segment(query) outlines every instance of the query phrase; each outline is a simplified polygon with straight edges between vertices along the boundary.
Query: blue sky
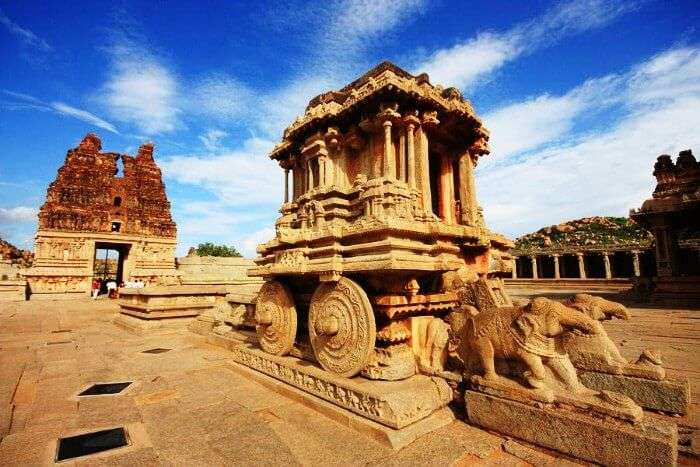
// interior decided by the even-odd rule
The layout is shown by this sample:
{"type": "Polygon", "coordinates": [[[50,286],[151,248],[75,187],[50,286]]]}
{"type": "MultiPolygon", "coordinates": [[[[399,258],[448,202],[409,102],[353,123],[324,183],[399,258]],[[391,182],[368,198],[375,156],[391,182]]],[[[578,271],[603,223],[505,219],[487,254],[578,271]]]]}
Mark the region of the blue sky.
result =
{"type": "Polygon", "coordinates": [[[282,195],[282,171],[266,157],[284,129],[316,94],[345,84],[386,58],[413,73],[429,72],[432,82],[461,88],[491,131],[492,154],[482,159],[477,170],[478,195],[490,228],[513,237],[561,221],[592,215],[624,215],[648,197],[653,188],[652,167],[657,155],[691,148],[700,151],[700,47],[698,37],[700,7],[697,1],[644,2],[591,0],[570,1],[482,2],[403,0],[333,0],[326,2],[180,2],[163,9],[160,2],[46,2],[0,2],[0,236],[22,247],[33,247],[37,210],[67,151],[90,131],[101,135],[104,150],[133,153],[143,141],[154,140],[178,228],[179,254],[203,240],[231,244],[251,256],[257,243],[270,239],[282,195]]]}

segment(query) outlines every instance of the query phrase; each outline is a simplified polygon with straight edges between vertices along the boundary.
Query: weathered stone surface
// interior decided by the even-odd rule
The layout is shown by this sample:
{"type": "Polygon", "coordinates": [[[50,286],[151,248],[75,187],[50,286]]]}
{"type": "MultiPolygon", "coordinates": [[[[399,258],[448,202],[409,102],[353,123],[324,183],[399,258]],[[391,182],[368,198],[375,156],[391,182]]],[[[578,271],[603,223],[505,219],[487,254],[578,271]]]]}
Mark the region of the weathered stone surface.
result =
{"type": "Polygon", "coordinates": [[[439,378],[418,375],[402,381],[390,382],[373,381],[358,377],[351,379],[340,377],[308,363],[292,357],[281,357],[269,354],[245,344],[231,347],[232,358],[236,362],[263,373],[374,421],[395,429],[401,429],[426,417],[435,411],[447,405],[452,399],[452,391],[445,381],[439,378]]]}
{"type": "Polygon", "coordinates": [[[684,414],[688,412],[690,401],[690,386],[687,379],[677,379],[667,378],[663,380],[657,380],[610,374],[601,372],[578,369],[577,373],[582,383],[588,387],[600,391],[605,390],[617,392],[628,396],[638,404],[645,408],[673,413],[684,414]]]}
{"type": "Polygon", "coordinates": [[[477,425],[503,433],[588,461],[606,465],[645,466],[675,465],[677,458],[677,448],[678,434],[675,424],[653,419],[647,419],[634,424],[617,420],[605,419],[567,410],[548,407],[539,408],[518,402],[468,390],[465,394],[465,401],[469,420],[477,425]]]}
{"type": "Polygon", "coordinates": [[[170,330],[196,324],[204,327],[199,333],[210,331],[213,326],[214,318],[209,316],[207,312],[214,312],[217,307],[229,308],[228,303],[223,299],[226,295],[226,288],[219,286],[190,286],[168,286],[141,288],[128,288],[121,291],[119,303],[120,309],[119,315],[115,317],[114,323],[135,332],[141,332],[157,330],[170,330]],[[193,319],[203,314],[199,323],[193,319]]]}

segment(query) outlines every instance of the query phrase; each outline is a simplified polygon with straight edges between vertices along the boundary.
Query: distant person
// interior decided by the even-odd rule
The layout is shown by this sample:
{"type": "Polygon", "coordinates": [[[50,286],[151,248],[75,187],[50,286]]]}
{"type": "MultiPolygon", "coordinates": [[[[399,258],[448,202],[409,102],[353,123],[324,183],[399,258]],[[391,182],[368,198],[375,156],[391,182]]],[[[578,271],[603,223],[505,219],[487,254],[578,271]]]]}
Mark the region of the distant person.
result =
{"type": "Polygon", "coordinates": [[[116,298],[117,283],[113,280],[109,280],[106,285],[109,298],[116,298]]]}
{"type": "Polygon", "coordinates": [[[95,299],[98,297],[101,285],[99,280],[95,279],[93,279],[91,287],[91,294],[93,299],[95,299]]]}

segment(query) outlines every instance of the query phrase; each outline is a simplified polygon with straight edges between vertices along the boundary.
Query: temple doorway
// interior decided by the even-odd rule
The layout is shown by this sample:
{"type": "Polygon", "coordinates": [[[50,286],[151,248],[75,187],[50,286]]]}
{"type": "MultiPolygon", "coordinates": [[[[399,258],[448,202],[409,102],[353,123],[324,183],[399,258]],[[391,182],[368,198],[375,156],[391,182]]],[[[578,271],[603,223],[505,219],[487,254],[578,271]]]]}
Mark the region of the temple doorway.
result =
{"type": "Polygon", "coordinates": [[[119,285],[124,281],[124,263],[128,255],[130,245],[126,244],[106,243],[96,242],[93,269],[93,278],[101,281],[100,293],[106,292],[106,283],[109,281],[114,281],[119,285]]]}

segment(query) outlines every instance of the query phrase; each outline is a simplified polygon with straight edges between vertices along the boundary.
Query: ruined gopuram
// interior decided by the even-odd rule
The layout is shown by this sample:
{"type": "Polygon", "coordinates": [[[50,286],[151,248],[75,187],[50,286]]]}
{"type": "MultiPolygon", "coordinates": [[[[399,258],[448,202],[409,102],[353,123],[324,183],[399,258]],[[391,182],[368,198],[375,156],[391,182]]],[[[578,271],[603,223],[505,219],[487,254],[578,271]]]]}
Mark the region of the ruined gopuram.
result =
{"type": "Polygon", "coordinates": [[[41,298],[59,299],[90,294],[91,281],[97,274],[94,268],[97,251],[113,250],[117,259],[116,281],[141,279],[148,284],[167,284],[177,282],[177,272],[175,268],[176,226],[171,217],[170,208],[160,170],[153,159],[153,144],[143,144],[135,157],[103,151],[99,137],[89,133],[76,148],[69,150],[56,178],[48,187],[46,202],[40,207],[38,230],[35,243],[35,260],[32,268],[25,272],[32,299],[41,298]],[[118,177],[118,163],[121,159],[123,174],[118,177]]]}
{"type": "Polygon", "coordinates": [[[700,304],[700,164],[689,149],[680,152],[675,164],[670,155],[662,155],[657,158],[653,172],[657,185],[650,199],[646,200],[639,209],[633,209],[629,217],[654,234],[657,276],[652,286],[654,298],[679,300],[700,304]]]}

